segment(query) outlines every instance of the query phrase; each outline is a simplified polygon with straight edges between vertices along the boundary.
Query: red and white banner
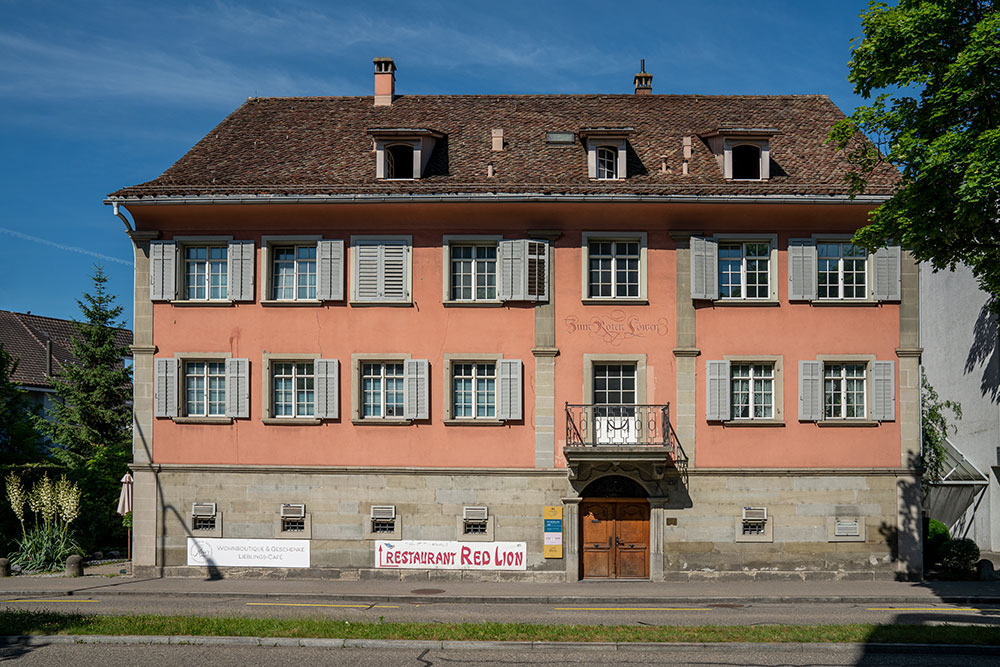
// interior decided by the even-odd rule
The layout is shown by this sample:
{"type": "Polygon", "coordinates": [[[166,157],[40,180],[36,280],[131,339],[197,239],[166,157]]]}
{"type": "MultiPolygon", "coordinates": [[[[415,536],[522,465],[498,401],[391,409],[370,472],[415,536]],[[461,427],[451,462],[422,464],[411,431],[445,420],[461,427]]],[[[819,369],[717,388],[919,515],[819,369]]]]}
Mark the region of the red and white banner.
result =
{"type": "Polygon", "coordinates": [[[406,540],[404,541],[376,541],[375,546],[375,567],[390,569],[439,569],[462,570],[527,570],[526,542],[454,542],[406,540]]]}

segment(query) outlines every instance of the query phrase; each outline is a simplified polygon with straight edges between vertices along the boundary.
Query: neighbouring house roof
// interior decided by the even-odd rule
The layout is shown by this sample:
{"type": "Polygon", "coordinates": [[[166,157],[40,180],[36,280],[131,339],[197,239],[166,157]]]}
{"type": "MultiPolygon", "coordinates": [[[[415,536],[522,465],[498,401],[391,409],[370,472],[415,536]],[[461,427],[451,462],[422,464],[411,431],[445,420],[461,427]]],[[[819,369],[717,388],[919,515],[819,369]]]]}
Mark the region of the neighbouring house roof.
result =
{"type": "MultiPolygon", "coordinates": [[[[847,161],[825,140],[832,125],[845,115],[825,96],[575,95],[520,95],[426,96],[397,96],[390,106],[374,106],[372,97],[249,98],[163,174],[150,182],[117,190],[111,198],[130,200],[188,197],[345,195],[500,195],[793,196],[846,196],[847,161]],[[441,134],[422,179],[388,181],[377,179],[373,134],[379,128],[424,128],[441,134]],[[771,178],[765,181],[726,181],[715,155],[703,138],[721,128],[770,128],[771,178]],[[587,155],[579,133],[595,127],[629,128],[626,179],[595,181],[588,178],[587,155]],[[577,140],[571,145],[546,145],[545,132],[574,132],[577,140]],[[693,138],[688,176],[682,173],[683,138],[693,138]],[[491,130],[503,129],[504,150],[491,150],[491,130]],[[489,178],[486,165],[493,163],[495,175],[489,178]]],[[[882,165],[869,180],[866,195],[889,196],[900,178],[890,165],[882,165]]]]}
{"type": "MultiPolygon", "coordinates": [[[[58,376],[63,366],[75,362],[71,340],[76,331],[73,321],[40,316],[31,314],[0,310],[0,344],[19,361],[12,379],[25,387],[45,389],[53,386],[48,378],[50,365],[47,342],[51,341],[51,374],[58,376]]],[[[132,332],[127,329],[116,329],[116,344],[122,347],[132,345],[132,332]]]]}

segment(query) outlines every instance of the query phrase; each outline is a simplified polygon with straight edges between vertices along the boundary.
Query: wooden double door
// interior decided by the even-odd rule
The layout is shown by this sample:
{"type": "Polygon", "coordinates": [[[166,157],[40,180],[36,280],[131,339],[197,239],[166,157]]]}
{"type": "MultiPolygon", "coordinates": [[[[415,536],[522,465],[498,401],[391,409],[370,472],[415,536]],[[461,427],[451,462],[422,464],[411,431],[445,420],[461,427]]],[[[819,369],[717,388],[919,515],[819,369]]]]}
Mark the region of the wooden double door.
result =
{"type": "Polygon", "coordinates": [[[582,578],[649,578],[649,528],[650,510],[648,502],[643,499],[605,499],[581,500],[580,508],[583,563],[582,578]]]}

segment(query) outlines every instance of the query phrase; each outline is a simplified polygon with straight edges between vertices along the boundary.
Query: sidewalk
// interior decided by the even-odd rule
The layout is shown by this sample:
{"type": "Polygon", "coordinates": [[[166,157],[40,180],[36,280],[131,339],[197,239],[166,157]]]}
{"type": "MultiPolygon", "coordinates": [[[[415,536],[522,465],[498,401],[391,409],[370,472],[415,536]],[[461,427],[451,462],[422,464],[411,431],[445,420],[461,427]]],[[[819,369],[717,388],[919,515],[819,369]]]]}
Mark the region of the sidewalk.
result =
{"type": "Polygon", "coordinates": [[[1000,581],[989,582],[801,581],[749,581],[658,583],[643,581],[593,581],[565,583],[499,582],[464,582],[425,580],[403,581],[334,581],[303,579],[264,579],[136,578],[125,576],[88,575],[80,578],[45,576],[23,576],[0,578],[0,597],[25,596],[189,595],[214,597],[297,598],[336,600],[351,602],[457,603],[583,603],[672,604],[832,602],[859,603],[919,603],[1000,604],[1000,581]]]}

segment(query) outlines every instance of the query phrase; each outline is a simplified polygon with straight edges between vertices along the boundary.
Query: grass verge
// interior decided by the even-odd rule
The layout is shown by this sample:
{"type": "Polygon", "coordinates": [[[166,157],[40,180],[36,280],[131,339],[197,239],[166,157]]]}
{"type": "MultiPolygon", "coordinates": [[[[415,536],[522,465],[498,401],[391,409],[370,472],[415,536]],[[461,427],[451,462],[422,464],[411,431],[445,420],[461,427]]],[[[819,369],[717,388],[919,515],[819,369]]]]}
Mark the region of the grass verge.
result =
{"type": "Polygon", "coordinates": [[[445,623],[353,622],[313,618],[297,619],[270,619],[235,617],[200,617],[144,615],[92,615],[0,609],[0,634],[11,635],[49,634],[84,635],[167,635],[411,640],[593,642],[832,642],[1000,645],[1000,627],[880,625],[873,624],[734,626],[644,626],[544,625],[514,623],[445,623]]]}

